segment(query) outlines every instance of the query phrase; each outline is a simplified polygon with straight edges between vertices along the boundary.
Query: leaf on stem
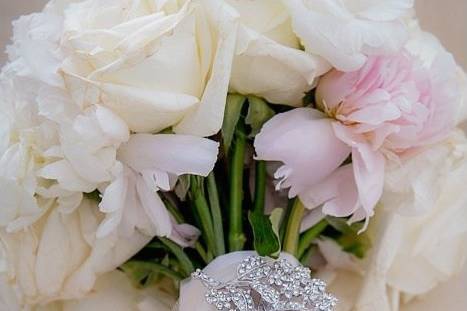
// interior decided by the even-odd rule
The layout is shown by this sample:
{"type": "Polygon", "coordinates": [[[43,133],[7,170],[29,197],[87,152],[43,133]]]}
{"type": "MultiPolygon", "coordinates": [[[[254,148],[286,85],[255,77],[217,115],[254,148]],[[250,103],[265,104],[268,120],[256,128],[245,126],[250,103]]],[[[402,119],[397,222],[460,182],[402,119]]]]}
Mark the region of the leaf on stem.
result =
{"type": "Polygon", "coordinates": [[[236,126],[240,118],[241,112],[246,99],[244,96],[236,94],[228,94],[227,99],[224,118],[222,128],[223,143],[225,152],[228,153],[231,144],[234,136],[236,126]]]}
{"type": "Polygon", "coordinates": [[[171,278],[176,282],[182,281],[183,276],[179,273],[171,269],[167,266],[160,263],[154,262],[142,261],[134,260],[128,262],[121,266],[121,268],[133,281],[139,285],[144,287],[152,285],[155,281],[162,276],[171,278]]]}
{"type": "Polygon", "coordinates": [[[266,256],[275,257],[280,251],[280,247],[281,247],[278,235],[275,232],[270,218],[266,215],[260,212],[251,212],[250,210],[248,217],[253,231],[254,239],[254,247],[257,252],[260,256],[266,256]]]}
{"type": "Polygon", "coordinates": [[[347,219],[332,217],[328,216],[326,219],[330,226],[335,229],[339,233],[336,235],[331,237],[341,246],[343,250],[354,255],[359,258],[364,258],[366,253],[371,247],[371,241],[366,232],[359,234],[359,232],[364,225],[361,223],[356,223],[349,225],[347,219]]]}
{"type": "Polygon", "coordinates": [[[252,129],[249,137],[253,137],[259,133],[264,123],[265,123],[275,115],[274,111],[263,99],[253,96],[249,96],[248,99],[249,104],[247,116],[245,120],[246,124],[250,125],[252,129]]]}

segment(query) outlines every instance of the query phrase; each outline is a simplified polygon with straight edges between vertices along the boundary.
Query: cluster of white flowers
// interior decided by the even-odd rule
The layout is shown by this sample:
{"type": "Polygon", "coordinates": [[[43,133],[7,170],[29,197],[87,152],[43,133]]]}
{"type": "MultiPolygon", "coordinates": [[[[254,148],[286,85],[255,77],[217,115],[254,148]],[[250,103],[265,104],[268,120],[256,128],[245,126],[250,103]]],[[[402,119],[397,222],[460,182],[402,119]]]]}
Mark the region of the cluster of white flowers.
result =
{"type": "MultiPolygon", "coordinates": [[[[172,189],[178,177],[183,174],[208,175],[217,160],[218,143],[207,138],[221,129],[228,91],[259,96],[271,103],[299,107],[305,92],[316,86],[317,78],[333,68],[343,71],[359,70],[370,57],[400,50],[411,36],[426,36],[412,23],[413,0],[51,0],[42,12],[22,17],[15,21],[12,43],[7,49],[9,60],[0,74],[0,233],[2,257],[0,292],[0,309],[48,311],[91,310],[120,310],[105,304],[106,297],[122,298],[121,310],[168,310],[169,303],[154,300],[149,293],[129,289],[128,280],[114,270],[136,253],[155,236],[166,236],[185,246],[199,233],[195,227],[176,224],[156,192],[172,189]],[[91,198],[96,192],[102,197],[100,203],[91,198]],[[88,295],[94,289],[93,293],[84,300],[74,300],[88,295]]],[[[381,234],[381,239],[389,239],[405,230],[414,241],[400,241],[390,267],[400,273],[398,262],[406,264],[415,256],[436,271],[422,272],[429,280],[427,288],[419,288],[404,274],[390,273],[382,282],[405,293],[422,294],[452,274],[434,255],[433,248],[450,254],[456,250],[449,268],[458,267],[465,258],[466,224],[452,225],[447,220],[466,220],[463,198],[461,189],[465,168],[458,158],[451,161],[449,168],[432,165],[467,148],[460,143],[452,150],[445,145],[421,155],[401,168],[389,168],[381,205],[402,206],[424,214],[414,228],[406,224],[408,216],[393,216],[381,234]]],[[[430,59],[429,50],[413,41],[411,48],[425,51],[423,58],[430,59]]],[[[371,287],[374,281],[369,273],[367,284],[371,287]]],[[[414,261],[414,267],[421,270],[423,266],[414,261]]],[[[381,256],[376,248],[374,258],[381,256]]]]}
{"type": "Polygon", "coordinates": [[[319,246],[328,264],[320,272],[320,276],[331,283],[331,290],[341,299],[341,310],[346,311],[354,310],[363,311],[379,310],[383,311],[404,310],[437,310],[442,303],[452,306],[452,310],[462,310],[465,306],[464,295],[455,293],[456,286],[460,286],[459,290],[463,293],[467,275],[464,271],[467,258],[467,194],[462,189],[467,176],[467,139],[463,133],[456,132],[445,141],[417,155],[401,165],[390,168],[379,212],[370,225],[369,232],[373,246],[371,253],[363,262],[345,253],[331,240],[322,241],[319,246]],[[432,307],[419,302],[414,297],[425,297],[440,284],[450,281],[452,276],[462,275],[459,279],[460,285],[451,284],[449,294],[438,295],[438,299],[432,307]],[[400,305],[400,301],[410,302],[400,305]],[[345,286],[350,283],[354,286],[345,286]]]}

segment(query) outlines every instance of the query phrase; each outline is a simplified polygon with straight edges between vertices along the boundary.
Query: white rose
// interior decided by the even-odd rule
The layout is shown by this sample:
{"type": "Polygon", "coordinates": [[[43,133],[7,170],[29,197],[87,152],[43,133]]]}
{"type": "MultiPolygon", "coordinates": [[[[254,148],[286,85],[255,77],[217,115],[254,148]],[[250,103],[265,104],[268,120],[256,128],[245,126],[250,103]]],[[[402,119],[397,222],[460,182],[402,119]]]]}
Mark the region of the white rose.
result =
{"type": "Polygon", "coordinates": [[[224,0],[237,11],[240,17],[240,24],[237,42],[236,55],[234,59],[230,84],[231,91],[243,94],[252,94],[266,98],[269,102],[296,106],[301,106],[304,93],[312,88],[315,78],[328,70],[329,66],[322,58],[301,51],[300,41],[293,32],[290,17],[285,7],[280,0],[224,0]]]}
{"type": "Polygon", "coordinates": [[[131,236],[122,237],[116,233],[101,239],[96,238],[96,231],[104,216],[98,210],[96,203],[85,198],[79,207],[70,213],[64,212],[58,208],[56,200],[52,199],[43,202],[46,214],[33,225],[22,231],[15,233],[0,232],[0,237],[5,256],[9,285],[17,290],[20,304],[45,303],[53,300],[78,298],[86,294],[93,288],[96,278],[100,275],[116,268],[127,260],[143,247],[152,238],[135,231],[131,236]]]}
{"type": "Polygon", "coordinates": [[[133,286],[128,277],[122,272],[115,270],[99,277],[92,291],[82,298],[56,302],[44,305],[19,306],[14,293],[8,285],[6,280],[0,278],[0,309],[11,311],[92,311],[96,310],[103,311],[170,311],[174,302],[174,298],[156,288],[148,288],[143,290],[137,289],[133,286]]]}
{"type": "Polygon", "coordinates": [[[413,0],[367,0],[363,1],[351,0],[283,0],[292,18],[293,29],[305,46],[306,51],[323,57],[330,62],[333,66],[342,71],[353,71],[358,69],[365,63],[367,55],[384,54],[400,50],[408,37],[407,26],[403,20],[405,16],[409,15],[414,2],[413,0]]]}
{"type": "Polygon", "coordinates": [[[76,102],[83,106],[100,103],[110,108],[125,120],[131,130],[138,132],[156,132],[173,125],[175,132],[201,136],[208,136],[216,133],[221,128],[235,44],[236,30],[235,18],[225,6],[214,0],[188,0],[182,4],[178,1],[89,0],[70,5],[66,10],[63,43],[69,54],[63,65],[66,82],[76,102]]]}

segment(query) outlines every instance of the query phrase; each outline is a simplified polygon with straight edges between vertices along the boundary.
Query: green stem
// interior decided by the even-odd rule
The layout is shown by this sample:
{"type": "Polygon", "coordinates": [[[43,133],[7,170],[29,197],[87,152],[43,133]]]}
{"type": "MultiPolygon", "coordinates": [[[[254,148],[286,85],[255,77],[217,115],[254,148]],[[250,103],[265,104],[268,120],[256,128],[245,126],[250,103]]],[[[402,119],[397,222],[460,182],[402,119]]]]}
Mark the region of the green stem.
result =
{"type": "Polygon", "coordinates": [[[253,212],[263,214],[265,205],[266,187],[266,176],[267,178],[266,169],[266,162],[262,161],[256,161],[255,184],[255,194],[253,212]]]}
{"type": "Polygon", "coordinates": [[[297,257],[297,252],[299,239],[301,222],[304,214],[304,207],[299,198],[296,198],[292,207],[288,220],[285,234],[283,247],[283,251],[287,252],[297,257]]]}
{"type": "Polygon", "coordinates": [[[202,189],[202,182],[200,177],[195,176],[191,176],[191,191],[192,199],[194,206],[195,210],[198,215],[201,227],[202,234],[204,238],[207,245],[208,252],[214,253],[215,247],[215,239],[212,220],[208,204],[204,195],[204,191],[202,189]]]}
{"type": "Polygon", "coordinates": [[[243,198],[243,180],[244,160],[246,144],[246,140],[245,127],[241,119],[238,123],[232,153],[232,158],[230,164],[230,187],[229,222],[229,248],[230,252],[238,251],[243,249],[246,239],[243,230],[243,212],[242,208],[243,198]]]}
{"type": "Polygon", "coordinates": [[[303,255],[303,256],[300,257],[300,263],[305,266],[309,266],[310,261],[312,256],[317,250],[317,246],[312,246],[308,248],[303,255]]]}
{"type": "Polygon", "coordinates": [[[213,260],[212,255],[208,254],[208,252],[207,252],[199,241],[197,241],[194,246],[196,251],[197,251],[201,258],[204,262],[206,264],[213,260]]]}
{"type": "Polygon", "coordinates": [[[190,276],[194,269],[193,265],[188,257],[180,246],[170,240],[166,238],[161,237],[160,240],[174,255],[177,259],[179,263],[181,268],[185,274],[186,277],[190,276]]]}
{"type": "Polygon", "coordinates": [[[301,235],[298,247],[298,258],[301,258],[305,253],[307,249],[309,249],[313,241],[319,236],[321,232],[325,230],[328,225],[328,222],[324,219],[306,231],[301,235]]]}
{"type": "MultiPolygon", "coordinates": [[[[176,221],[177,223],[182,224],[180,223],[185,223],[185,220],[183,216],[180,212],[170,200],[166,198],[162,198],[167,208],[176,221]]],[[[207,253],[199,241],[196,241],[194,247],[194,248],[198,253],[203,261],[207,264],[211,261],[207,255],[207,253]]]]}
{"type": "Polygon", "coordinates": [[[225,254],[225,246],[224,235],[222,214],[220,204],[219,196],[216,183],[214,172],[211,172],[207,178],[207,184],[208,196],[211,210],[213,226],[214,233],[215,237],[216,251],[215,255],[218,256],[225,254]]]}
{"type": "Polygon", "coordinates": [[[287,229],[288,220],[290,217],[291,211],[295,200],[291,199],[289,199],[287,203],[287,206],[284,212],[280,223],[279,232],[280,241],[284,242],[285,238],[286,229],[287,229]]]}
{"type": "Polygon", "coordinates": [[[180,224],[185,222],[184,218],[182,214],[179,210],[173,203],[171,200],[165,197],[162,197],[162,201],[163,201],[166,207],[169,212],[174,218],[176,222],[180,224]]]}

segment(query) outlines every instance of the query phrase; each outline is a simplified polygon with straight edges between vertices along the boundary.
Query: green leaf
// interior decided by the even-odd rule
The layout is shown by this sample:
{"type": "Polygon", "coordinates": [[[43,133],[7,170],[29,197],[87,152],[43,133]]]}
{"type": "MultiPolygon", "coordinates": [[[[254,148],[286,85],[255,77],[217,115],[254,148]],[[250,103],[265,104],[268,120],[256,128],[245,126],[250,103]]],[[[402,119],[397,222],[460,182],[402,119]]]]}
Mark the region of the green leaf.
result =
{"type": "Polygon", "coordinates": [[[280,228],[284,213],[284,209],[282,208],[276,208],[271,212],[270,217],[269,217],[274,231],[277,236],[279,237],[280,228]]]}
{"type": "Polygon", "coordinates": [[[154,283],[152,282],[161,276],[165,276],[170,278],[177,282],[181,281],[184,277],[177,272],[172,270],[168,267],[160,263],[144,261],[140,261],[134,260],[135,261],[130,261],[121,266],[121,268],[136,284],[144,286],[148,286],[154,283]]]}
{"type": "Polygon", "coordinates": [[[271,221],[268,216],[262,213],[254,212],[249,212],[248,216],[251,226],[253,230],[254,240],[254,247],[257,252],[260,256],[273,256],[277,254],[280,250],[280,243],[279,238],[272,225],[271,221]]]}
{"type": "Polygon", "coordinates": [[[246,99],[244,96],[236,94],[228,94],[227,99],[224,118],[222,128],[222,134],[224,147],[226,154],[230,148],[233,138],[236,126],[240,118],[241,113],[243,105],[246,99]]]}
{"type": "Polygon", "coordinates": [[[249,136],[252,137],[259,133],[264,123],[271,119],[275,114],[274,110],[262,99],[254,96],[249,96],[248,98],[249,104],[247,116],[245,120],[247,124],[251,126],[252,130],[249,136]]]}
{"type": "Polygon", "coordinates": [[[326,217],[326,221],[336,230],[341,234],[334,237],[335,241],[341,246],[343,250],[354,255],[359,258],[364,258],[366,253],[371,247],[371,240],[365,232],[359,234],[359,232],[362,228],[364,224],[362,223],[356,223],[349,225],[346,219],[339,218],[333,217],[326,217]]]}
{"type": "Polygon", "coordinates": [[[92,200],[96,202],[100,203],[102,199],[101,193],[97,190],[94,191],[90,193],[84,193],[84,195],[87,199],[92,200]]]}
{"type": "Polygon", "coordinates": [[[281,249],[281,243],[280,232],[281,222],[283,221],[284,213],[284,209],[282,208],[275,208],[271,213],[269,217],[270,221],[272,225],[272,228],[279,242],[280,247],[279,248],[278,252],[274,253],[272,257],[278,257],[280,253],[281,249]]]}
{"type": "Polygon", "coordinates": [[[175,194],[181,199],[179,200],[185,201],[186,199],[186,197],[190,187],[190,175],[186,174],[187,175],[182,175],[178,177],[176,186],[175,187],[175,194]]]}

